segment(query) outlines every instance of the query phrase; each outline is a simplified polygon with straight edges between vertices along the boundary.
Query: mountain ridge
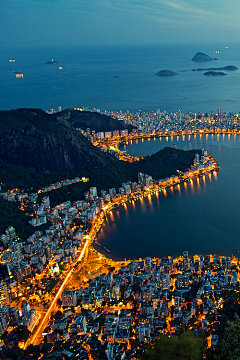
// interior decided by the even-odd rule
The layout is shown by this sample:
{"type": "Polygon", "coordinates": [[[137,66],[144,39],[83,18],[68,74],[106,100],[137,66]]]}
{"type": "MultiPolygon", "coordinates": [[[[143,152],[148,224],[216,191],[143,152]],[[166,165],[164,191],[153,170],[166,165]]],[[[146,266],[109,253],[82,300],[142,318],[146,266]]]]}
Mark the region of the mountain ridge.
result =
{"type": "Polygon", "coordinates": [[[39,171],[73,172],[90,168],[97,168],[101,169],[106,166],[106,155],[96,148],[92,146],[88,140],[79,132],[75,129],[73,125],[57,114],[50,115],[39,109],[19,109],[8,112],[4,111],[0,111],[0,159],[14,165],[18,165],[35,168],[39,171]]]}

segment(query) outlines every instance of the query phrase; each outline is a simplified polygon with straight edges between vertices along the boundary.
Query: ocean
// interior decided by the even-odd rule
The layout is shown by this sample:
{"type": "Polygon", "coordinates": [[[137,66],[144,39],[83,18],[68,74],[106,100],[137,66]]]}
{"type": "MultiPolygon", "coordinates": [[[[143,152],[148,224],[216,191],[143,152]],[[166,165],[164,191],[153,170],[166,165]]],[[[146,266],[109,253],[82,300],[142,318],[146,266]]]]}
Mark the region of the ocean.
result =
{"type": "Polygon", "coordinates": [[[149,111],[158,109],[173,112],[180,110],[184,113],[189,111],[196,112],[217,111],[218,108],[227,113],[240,111],[239,101],[240,97],[240,70],[227,72],[228,76],[218,77],[205,77],[202,72],[192,72],[191,69],[201,67],[218,67],[233,65],[240,68],[240,46],[235,44],[189,45],[177,45],[121,46],[90,47],[82,46],[74,47],[28,48],[2,49],[0,56],[0,110],[14,109],[22,107],[39,108],[46,110],[52,108],[56,110],[60,105],[62,109],[85,106],[91,109],[110,110],[149,111]],[[217,57],[218,61],[203,63],[195,63],[190,60],[199,50],[212,57],[217,57]],[[171,77],[160,77],[155,74],[161,70],[173,70],[179,74],[171,77]],[[19,71],[24,74],[24,78],[16,78],[13,71],[19,71]],[[47,65],[46,62],[52,59],[57,60],[59,65],[47,65]],[[15,59],[15,63],[10,63],[8,59],[15,59]]]}

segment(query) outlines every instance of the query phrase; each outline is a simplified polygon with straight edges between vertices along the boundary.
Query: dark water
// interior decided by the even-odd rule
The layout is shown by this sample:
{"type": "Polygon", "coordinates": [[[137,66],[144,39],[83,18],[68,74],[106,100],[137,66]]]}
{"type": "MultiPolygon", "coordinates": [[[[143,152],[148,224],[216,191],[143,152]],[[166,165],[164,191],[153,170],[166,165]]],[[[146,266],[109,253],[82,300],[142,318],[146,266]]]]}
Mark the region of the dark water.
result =
{"type": "Polygon", "coordinates": [[[226,112],[239,112],[240,108],[239,102],[240,94],[240,70],[229,72],[227,76],[219,77],[205,77],[202,72],[192,72],[191,69],[201,67],[220,67],[228,65],[234,65],[240,68],[240,45],[231,45],[226,49],[225,44],[215,45],[199,45],[195,45],[100,47],[65,47],[1,49],[0,58],[0,109],[4,110],[22,107],[36,107],[46,110],[52,108],[57,109],[60,104],[64,108],[85,106],[91,108],[99,108],[103,110],[114,110],[149,111],[158,109],[176,112],[179,108],[184,113],[189,111],[198,112],[215,111],[219,108],[226,112]],[[195,63],[190,60],[199,50],[213,57],[217,56],[219,60],[208,63],[195,63]],[[178,75],[171,77],[159,77],[155,75],[158,71],[166,69],[176,71],[178,75]],[[20,71],[24,73],[24,77],[20,79],[15,78],[13,71],[20,71]],[[60,61],[58,66],[45,64],[52,59],[60,61]],[[15,59],[16,63],[9,63],[9,59],[15,59]],[[214,54],[215,50],[219,50],[220,54],[214,54]],[[60,65],[63,69],[59,71],[60,65]]]}
{"type": "Polygon", "coordinates": [[[203,135],[197,136],[174,138],[139,141],[128,147],[129,153],[133,155],[149,155],[167,146],[172,146],[176,142],[178,149],[206,149],[216,160],[220,166],[220,170],[216,176],[212,175],[194,182],[181,185],[172,189],[168,189],[166,195],[162,193],[120,207],[109,215],[96,241],[102,246],[95,247],[110,257],[117,259],[129,258],[130,259],[148,256],[164,256],[169,255],[176,256],[187,250],[192,254],[198,253],[207,254],[213,253],[225,255],[238,254],[240,247],[240,136],[235,135],[203,135]]]}

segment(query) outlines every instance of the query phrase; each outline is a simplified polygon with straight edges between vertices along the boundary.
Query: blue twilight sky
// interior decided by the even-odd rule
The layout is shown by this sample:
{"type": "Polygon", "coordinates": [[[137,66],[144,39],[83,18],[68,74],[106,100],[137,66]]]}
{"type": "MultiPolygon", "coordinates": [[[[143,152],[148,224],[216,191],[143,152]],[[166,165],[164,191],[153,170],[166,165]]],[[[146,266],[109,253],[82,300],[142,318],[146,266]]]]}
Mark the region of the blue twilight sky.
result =
{"type": "Polygon", "coordinates": [[[240,23],[239,19],[240,9],[240,0],[108,0],[0,0],[0,44],[12,46],[35,45],[70,45],[121,44],[160,43],[173,42],[197,42],[201,43],[212,42],[237,42],[240,32],[240,23]]]}

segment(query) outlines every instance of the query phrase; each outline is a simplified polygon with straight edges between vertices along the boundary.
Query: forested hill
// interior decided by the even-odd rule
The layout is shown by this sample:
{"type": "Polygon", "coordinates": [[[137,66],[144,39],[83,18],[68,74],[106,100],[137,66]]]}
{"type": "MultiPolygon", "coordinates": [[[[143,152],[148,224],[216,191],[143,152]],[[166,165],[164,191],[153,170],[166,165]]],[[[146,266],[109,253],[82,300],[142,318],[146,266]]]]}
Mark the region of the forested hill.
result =
{"type": "Polygon", "coordinates": [[[113,118],[97,112],[83,111],[70,110],[66,110],[61,113],[62,116],[67,116],[68,121],[75,127],[78,127],[84,129],[89,128],[97,132],[108,131],[121,130],[128,129],[130,133],[130,131],[135,127],[131,125],[127,125],[123,122],[117,120],[113,118]]]}
{"type": "Polygon", "coordinates": [[[50,115],[39,109],[19,109],[8,111],[0,111],[0,159],[10,164],[34,168],[39,172],[45,171],[70,172],[84,171],[90,169],[103,169],[107,164],[109,160],[108,154],[103,153],[95,147],[70,123],[65,119],[57,114],[50,115]]]}
{"type": "Polygon", "coordinates": [[[4,161],[0,161],[0,180],[3,190],[11,189],[15,187],[19,188],[23,188],[27,191],[36,191],[44,187],[61,180],[84,176],[89,178],[89,182],[84,183],[82,182],[67,186],[57,190],[52,191],[48,193],[51,199],[51,204],[57,204],[67,200],[77,200],[82,199],[85,191],[92,186],[96,186],[99,190],[103,189],[107,190],[113,187],[117,188],[121,186],[122,182],[131,181],[137,181],[138,176],[138,172],[142,172],[152,176],[153,178],[158,179],[164,178],[172,175],[177,174],[176,170],[184,171],[192,166],[196,150],[187,151],[170,148],[166,148],[151,156],[147,156],[142,160],[132,163],[117,160],[113,155],[104,153],[107,166],[98,169],[94,167],[79,171],[65,172],[58,172],[54,171],[44,172],[36,172],[34,168],[25,167],[17,165],[8,164],[4,161]]]}

